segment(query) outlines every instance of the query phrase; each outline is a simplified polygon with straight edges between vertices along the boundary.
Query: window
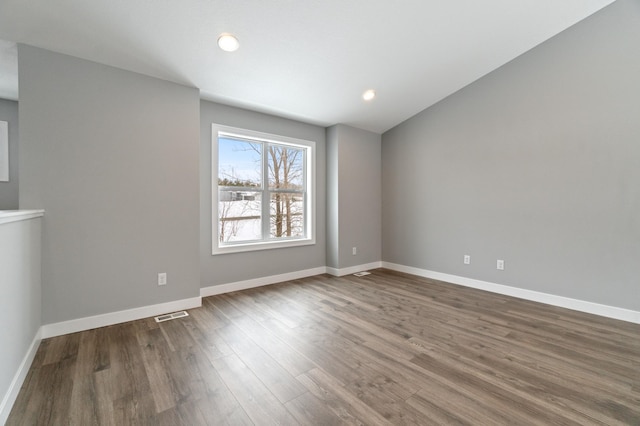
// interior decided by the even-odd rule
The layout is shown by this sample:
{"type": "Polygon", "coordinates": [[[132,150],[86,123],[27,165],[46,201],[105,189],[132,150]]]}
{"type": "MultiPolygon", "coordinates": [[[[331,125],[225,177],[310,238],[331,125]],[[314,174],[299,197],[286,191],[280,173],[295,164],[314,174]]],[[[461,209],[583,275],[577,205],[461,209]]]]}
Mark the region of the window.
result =
{"type": "Polygon", "coordinates": [[[311,244],[315,244],[314,195],[315,176],[313,165],[315,142],[307,141],[217,125],[212,125],[213,254],[311,244]]]}

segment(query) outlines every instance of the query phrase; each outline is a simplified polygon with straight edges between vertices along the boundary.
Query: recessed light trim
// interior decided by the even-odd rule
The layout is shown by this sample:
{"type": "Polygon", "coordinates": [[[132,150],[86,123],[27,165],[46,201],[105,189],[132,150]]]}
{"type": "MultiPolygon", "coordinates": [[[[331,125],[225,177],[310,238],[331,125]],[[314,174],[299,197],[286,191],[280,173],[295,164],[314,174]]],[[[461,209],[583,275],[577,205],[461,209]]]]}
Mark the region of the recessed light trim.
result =
{"type": "Polygon", "coordinates": [[[365,91],[362,96],[363,100],[367,101],[371,101],[376,97],[376,93],[375,90],[371,89],[365,91]]]}
{"type": "Polygon", "coordinates": [[[239,47],[239,42],[237,38],[233,35],[228,33],[222,33],[218,38],[217,43],[220,48],[224,51],[228,52],[232,52],[236,51],[239,47]]]}

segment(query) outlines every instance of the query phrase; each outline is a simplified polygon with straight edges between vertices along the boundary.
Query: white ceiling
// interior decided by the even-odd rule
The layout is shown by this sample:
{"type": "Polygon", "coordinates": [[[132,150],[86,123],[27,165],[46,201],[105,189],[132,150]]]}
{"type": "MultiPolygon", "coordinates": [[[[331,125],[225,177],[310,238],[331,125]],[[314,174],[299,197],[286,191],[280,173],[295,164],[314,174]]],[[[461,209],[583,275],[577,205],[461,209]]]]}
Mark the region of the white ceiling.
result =
{"type": "MultiPolygon", "coordinates": [[[[343,123],[376,132],[385,131],[611,3],[611,0],[192,0],[0,0],[0,39],[23,43],[200,88],[202,98],[326,126],[343,123]],[[216,45],[218,35],[224,32],[234,33],[242,45],[236,53],[221,52],[216,45]],[[378,96],[373,102],[365,103],[360,96],[368,88],[376,89],[378,96]]],[[[0,97],[14,99],[18,96],[14,45],[0,42],[0,97]]]]}

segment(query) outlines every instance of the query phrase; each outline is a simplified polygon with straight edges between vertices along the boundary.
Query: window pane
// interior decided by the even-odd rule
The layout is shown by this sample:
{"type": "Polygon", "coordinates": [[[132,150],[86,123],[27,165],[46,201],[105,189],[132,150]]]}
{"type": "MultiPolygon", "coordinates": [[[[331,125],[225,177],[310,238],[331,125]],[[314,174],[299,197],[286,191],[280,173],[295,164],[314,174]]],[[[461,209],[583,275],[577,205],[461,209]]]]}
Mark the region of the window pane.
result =
{"type": "Polygon", "coordinates": [[[270,238],[281,238],[304,237],[304,195],[296,193],[272,193],[270,207],[270,238]]]}
{"type": "Polygon", "coordinates": [[[257,131],[212,124],[212,158],[215,164],[212,173],[212,180],[214,204],[213,231],[213,254],[244,252],[282,247],[302,246],[315,243],[314,199],[315,177],[314,166],[315,142],[288,137],[262,133],[257,131]]]}
{"type": "Polygon", "coordinates": [[[304,186],[304,149],[273,145],[269,145],[267,158],[269,171],[269,190],[302,190],[304,186]]]}
{"type": "Polygon", "coordinates": [[[262,239],[261,220],[261,194],[257,192],[240,191],[220,190],[218,199],[219,239],[221,243],[250,241],[262,239]]]}
{"type": "Polygon", "coordinates": [[[262,167],[262,144],[258,142],[254,142],[236,139],[220,135],[218,142],[218,185],[223,186],[256,187],[261,187],[262,175],[261,171],[262,167]]]}

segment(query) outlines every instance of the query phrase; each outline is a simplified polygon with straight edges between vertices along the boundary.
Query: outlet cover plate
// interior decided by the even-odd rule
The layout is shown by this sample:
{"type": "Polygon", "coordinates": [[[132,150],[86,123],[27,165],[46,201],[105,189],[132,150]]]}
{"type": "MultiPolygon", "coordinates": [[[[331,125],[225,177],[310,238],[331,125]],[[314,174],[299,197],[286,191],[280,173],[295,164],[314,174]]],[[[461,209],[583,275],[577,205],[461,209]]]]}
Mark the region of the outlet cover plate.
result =
{"type": "Polygon", "coordinates": [[[166,285],[167,283],[167,273],[158,273],[158,284],[159,286],[166,285]]]}

